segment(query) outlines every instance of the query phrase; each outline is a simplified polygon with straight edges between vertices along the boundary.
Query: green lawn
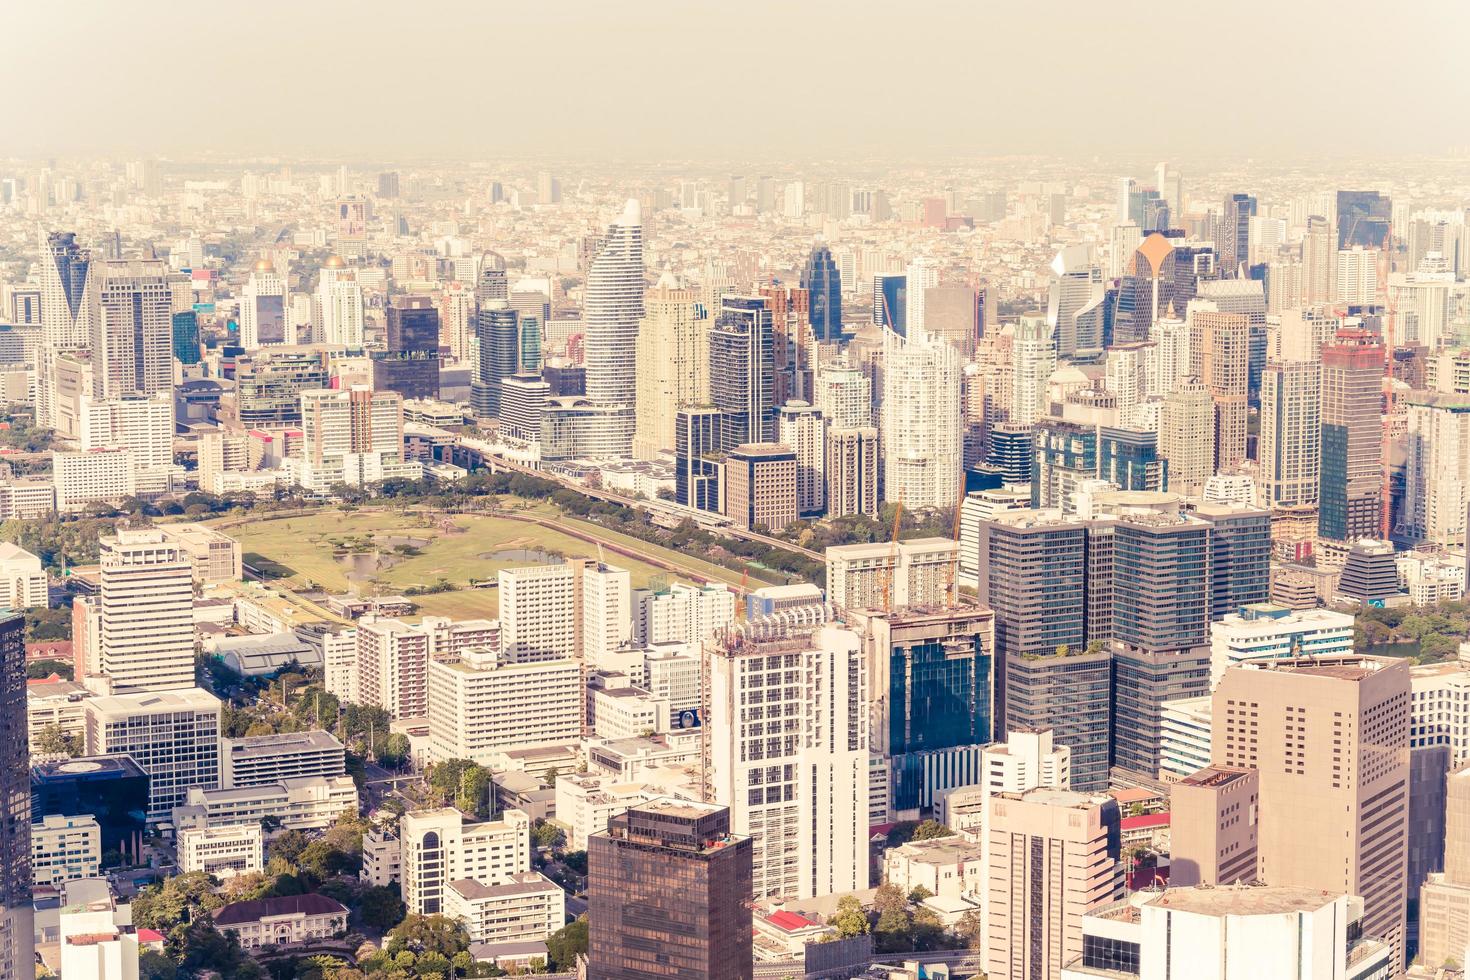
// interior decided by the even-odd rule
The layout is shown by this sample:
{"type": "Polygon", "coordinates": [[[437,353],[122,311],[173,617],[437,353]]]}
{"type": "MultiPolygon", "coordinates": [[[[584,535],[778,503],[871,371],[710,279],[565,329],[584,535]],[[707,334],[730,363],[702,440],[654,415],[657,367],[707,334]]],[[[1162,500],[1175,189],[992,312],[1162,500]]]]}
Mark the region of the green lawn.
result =
{"type": "MultiPolygon", "coordinates": [[[[493,516],[452,515],[462,533],[445,533],[437,524],[426,526],[424,515],[377,511],[329,511],[275,520],[260,520],[221,529],[241,542],[246,563],[273,575],[279,584],[291,589],[322,588],[335,593],[348,593],[351,584],[342,550],[378,556],[379,567],[366,569],[359,584],[362,594],[390,594],[445,579],[460,590],[412,597],[423,614],[466,618],[495,616],[497,609],[496,589],[468,589],[470,580],[493,580],[499,569],[534,564],[536,559],[520,556],[489,558],[495,552],[525,550],[563,557],[597,558],[597,546],[552,528],[493,516]],[[426,539],[414,555],[395,554],[394,537],[426,539]]],[[[655,547],[583,522],[570,522],[580,530],[677,564],[683,569],[732,584],[739,583],[739,575],[690,556],[655,547]]],[[[633,588],[648,585],[653,578],[670,579],[674,575],[651,564],[608,551],[606,561],[629,570],[633,588]]]]}

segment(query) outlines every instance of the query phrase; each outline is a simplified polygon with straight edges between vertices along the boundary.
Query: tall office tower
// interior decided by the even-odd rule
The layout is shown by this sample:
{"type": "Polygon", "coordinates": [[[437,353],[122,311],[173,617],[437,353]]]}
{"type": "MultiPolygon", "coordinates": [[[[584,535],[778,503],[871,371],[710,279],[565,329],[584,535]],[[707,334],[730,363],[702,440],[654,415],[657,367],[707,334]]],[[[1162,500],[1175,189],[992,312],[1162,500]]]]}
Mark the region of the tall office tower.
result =
{"type": "Polygon", "coordinates": [[[1200,280],[1197,286],[1197,298],[1214,303],[1216,308],[1223,313],[1244,314],[1248,319],[1248,395],[1253,405],[1258,401],[1261,382],[1261,374],[1267,359],[1268,335],[1266,319],[1266,303],[1262,281],[1250,278],[1200,280]]]}
{"type": "Polygon", "coordinates": [[[1196,377],[1187,377],[1180,380],[1165,398],[1160,418],[1159,453],[1167,462],[1169,491],[1186,495],[1201,494],[1206,481],[1214,474],[1215,428],[1215,405],[1208,388],[1196,377]]]}
{"type": "Polygon", "coordinates": [[[1262,503],[1270,507],[1287,507],[1317,504],[1321,473],[1321,365],[1314,361],[1268,362],[1261,380],[1261,415],[1257,453],[1260,467],[1259,490],[1262,503]]]}
{"type": "Polygon", "coordinates": [[[753,893],[759,897],[781,895],[805,898],[867,888],[870,881],[867,850],[869,769],[867,668],[859,635],[838,625],[765,628],[774,625],[759,619],[748,622],[710,652],[708,716],[703,728],[709,762],[708,779],[713,801],[730,808],[732,830],[753,838],[753,893]]]}
{"type": "Polygon", "coordinates": [[[305,462],[317,467],[339,464],[347,457],[357,455],[375,455],[397,459],[401,457],[403,436],[402,399],[394,392],[373,390],[363,386],[355,386],[350,389],[329,389],[301,392],[302,455],[305,462]]]}
{"type": "Polygon", "coordinates": [[[1149,362],[1154,353],[1152,345],[1139,343],[1112,346],[1108,349],[1104,366],[1104,383],[1108,392],[1113,395],[1117,403],[1117,419],[1120,426],[1134,428],[1140,426],[1141,416],[1139,407],[1149,394],[1148,388],[1149,362]]]}
{"type": "Polygon", "coordinates": [[[587,396],[597,403],[633,406],[637,401],[636,378],[636,342],[640,320],[644,313],[644,264],[640,205],[636,199],[629,199],[620,218],[609,226],[605,240],[587,273],[584,308],[587,396]]]}
{"type": "Polygon", "coordinates": [[[561,181],[551,173],[543,171],[538,174],[537,183],[537,203],[541,205],[560,204],[562,196],[561,181]]]}
{"type": "Polygon", "coordinates": [[[478,276],[475,287],[476,298],[479,303],[494,300],[509,300],[508,275],[503,257],[497,253],[486,252],[481,256],[478,276]]]}
{"type": "Polygon", "coordinates": [[[1115,214],[1116,222],[1120,224],[1133,220],[1134,201],[1138,191],[1137,181],[1132,178],[1125,177],[1118,180],[1115,214]]]}
{"type": "Polygon", "coordinates": [[[1302,297],[1306,304],[1330,303],[1334,300],[1336,287],[1336,264],[1338,249],[1330,222],[1326,217],[1314,215],[1307,218],[1306,233],[1302,243],[1302,297]]]}
{"type": "Polygon", "coordinates": [[[439,395],[439,358],[440,332],[439,311],[428,296],[394,296],[386,312],[387,351],[375,353],[372,364],[374,389],[398,392],[406,399],[437,399],[439,395]]]}
{"type": "Polygon", "coordinates": [[[1193,516],[1163,512],[1123,514],[1114,525],[1112,539],[1114,698],[1113,767],[1155,779],[1159,775],[1163,704],[1167,701],[1209,694],[1210,524],[1193,516]]]}
{"type": "Polygon", "coordinates": [[[1270,598],[1271,510],[1236,502],[1203,501],[1192,506],[1191,515],[1209,524],[1209,617],[1213,621],[1238,612],[1244,607],[1266,602],[1270,598]]]}
{"type": "Polygon", "coordinates": [[[722,511],[738,528],[775,530],[783,528],[797,520],[797,458],[791,447],[778,443],[749,443],[736,446],[727,453],[723,464],[722,483],[722,511]]]}
{"type": "Polygon", "coordinates": [[[578,569],[569,563],[502,569],[498,572],[499,614],[502,632],[502,647],[509,662],[522,663],[567,659],[578,654],[581,643],[580,591],[578,569]]]}
{"type": "Polygon", "coordinates": [[[4,776],[0,788],[0,812],[4,832],[0,836],[0,952],[0,976],[8,980],[30,980],[35,974],[31,861],[31,802],[25,656],[25,616],[17,611],[0,617],[0,732],[5,733],[0,755],[4,776]]]}
{"type": "Polygon", "coordinates": [[[294,343],[295,338],[290,335],[287,314],[287,281],[277,273],[270,259],[262,258],[256,261],[241,294],[239,314],[239,343],[247,351],[265,346],[294,343]]]}
{"type": "Polygon", "coordinates": [[[1419,957],[1422,962],[1437,964],[1459,958],[1470,943],[1470,764],[1462,764],[1447,775],[1445,782],[1443,872],[1429,875],[1419,892],[1419,957]]]}
{"type": "MultiPolygon", "coordinates": [[[[541,438],[541,423],[546,415],[550,396],[550,385],[536,373],[521,373],[502,380],[498,433],[501,437],[526,443],[538,443],[541,438]]],[[[472,405],[475,390],[472,382],[472,405]]]]}
{"type": "Polygon", "coordinates": [[[1333,343],[1321,348],[1322,406],[1321,486],[1319,497],[1319,534],[1324,538],[1341,542],[1380,537],[1382,509],[1382,380],[1384,373],[1384,350],[1368,332],[1340,332],[1333,343]]]}
{"type": "Polygon", "coordinates": [[[722,412],[712,407],[680,409],[675,417],[676,502],[698,509],[716,513],[720,512],[720,457],[722,453],[722,412]]]}
{"type": "Polygon", "coordinates": [[[1083,953],[1082,920],[1086,913],[1117,901],[1124,895],[1120,839],[1121,817],[1117,802],[1111,796],[1092,796],[1061,789],[1039,788],[1020,793],[1003,793],[990,797],[986,849],[988,893],[986,972],[990,980],[1059,980],[1063,966],[1083,953]]]}
{"type": "Polygon", "coordinates": [[[166,265],[160,261],[135,260],[127,262],[107,261],[93,264],[88,286],[96,291],[91,324],[91,343],[94,396],[106,399],[135,394],[150,394],[171,388],[173,375],[172,342],[172,290],[166,265]]]}
{"type": "Polygon", "coordinates": [[[869,723],[873,741],[872,751],[885,759],[889,775],[888,804],[893,819],[916,818],[922,808],[930,808],[944,791],[982,781],[981,750],[994,738],[997,727],[993,713],[994,679],[994,617],[990,610],[970,607],[859,614],[852,616],[867,648],[866,660],[872,672],[869,723]]]}
{"type": "Polygon", "coordinates": [[[683,288],[667,273],[645,297],[645,314],[639,326],[636,344],[638,397],[633,452],[636,459],[652,460],[675,446],[675,416],[681,408],[708,403],[710,396],[709,320],[697,290],[683,288]]]}
{"type": "Polygon", "coordinates": [[[826,514],[830,517],[862,514],[875,519],[878,515],[879,447],[878,429],[871,427],[844,429],[831,427],[826,430],[825,486],[824,495],[826,514]]]}
{"type": "Polygon", "coordinates": [[[1352,248],[1339,250],[1337,254],[1334,298],[1337,303],[1351,306],[1370,305],[1376,302],[1378,294],[1378,277],[1377,264],[1380,253],[1357,246],[1352,248]]]}
{"type": "Polygon", "coordinates": [[[180,275],[170,278],[171,309],[172,357],[186,367],[197,365],[201,359],[201,340],[197,313],[193,306],[194,297],[192,287],[189,280],[180,275]]]}
{"type": "Polygon", "coordinates": [[[480,304],[476,319],[477,355],[476,373],[471,385],[471,406],[473,414],[480,419],[497,418],[501,415],[502,382],[516,374],[519,368],[518,343],[519,324],[517,312],[504,300],[486,300],[480,304]]]}
{"type": "Polygon", "coordinates": [[[774,436],[774,360],[772,315],[765,298],[725,296],[721,301],[721,308],[709,337],[709,398],[721,416],[721,449],[726,452],[740,444],[771,441],[774,436]]]}
{"type": "Polygon", "coordinates": [[[1103,349],[1107,291],[1100,266],[1095,261],[1094,250],[1091,245],[1072,245],[1059,250],[1050,266],[1055,278],[1050,287],[1046,317],[1057,355],[1065,359],[1094,354],[1103,349]]]}
{"type": "Polygon", "coordinates": [[[918,256],[908,265],[905,275],[905,337],[926,330],[925,302],[928,288],[939,286],[939,269],[933,260],[924,256],[918,256]]]}
{"type": "Polygon", "coordinates": [[[904,275],[878,275],[873,278],[873,307],[872,320],[875,325],[888,328],[901,335],[907,335],[907,281],[904,275]]]}
{"type": "Polygon", "coordinates": [[[872,379],[858,367],[836,364],[820,367],[815,374],[813,404],[822,414],[830,426],[836,429],[856,429],[872,426],[872,379]]]}
{"type": "Polygon", "coordinates": [[[963,360],[967,362],[973,359],[984,328],[985,318],[985,293],[965,285],[931,286],[926,292],[926,329],[932,338],[951,344],[959,351],[963,360]]]}
{"type": "Polygon", "coordinates": [[[97,605],[99,625],[95,672],[109,678],[111,693],[191,689],[195,682],[192,566],[188,555],[159,531],[147,529],[123,530],[99,542],[101,567],[97,605]]]}
{"type": "Polygon", "coordinates": [[[697,980],[748,980],[753,976],[752,917],[752,843],[749,837],[732,835],[730,809],[703,803],[660,800],[638,805],[610,820],[607,829],[588,838],[588,947],[587,974],[589,980],[642,980],[654,974],[697,980]]]}
{"type": "Polygon", "coordinates": [[[1259,852],[1258,848],[1260,772],[1253,768],[1208,766],[1184,778],[1171,786],[1171,855],[1170,884],[1175,886],[1253,884],[1259,879],[1259,852]]]}
{"type": "Polygon", "coordinates": [[[357,270],[347,268],[339,256],[333,255],[328,257],[321,269],[318,290],[320,309],[321,341],[329,345],[339,345],[352,349],[362,348],[364,341],[364,307],[362,287],[357,277],[357,270]]]}
{"type": "Polygon", "coordinates": [[[1047,412],[1046,389],[1048,380],[1057,367],[1055,341],[1045,315],[1038,313],[1023,313],[1015,328],[1012,349],[1013,394],[1009,420],[1012,424],[1029,426],[1034,424],[1039,416],[1047,412]]]}
{"type": "Polygon", "coordinates": [[[631,607],[630,576],[627,570],[600,562],[588,562],[577,568],[580,590],[581,625],[580,629],[581,655],[589,664],[598,665],[604,662],[610,654],[626,645],[631,637],[632,611],[631,607]]]}
{"type": "Polygon", "coordinates": [[[1404,964],[1409,766],[1410,683],[1408,665],[1402,660],[1346,656],[1250,662],[1228,669],[1213,693],[1211,753],[1214,764],[1256,768],[1260,779],[1260,873],[1271,885],[1292,885],[1362,896],[1365,908],[1361,934],[1385,940],[1395,948],[1395,964],[1404,964]]]}
{"type": "Polygon", "coordinates": [[[881,414],[885,500],[900,502],[911,511],[929,507],[952,510],[962,497],[963,429],[960,397],[961,367],[955,347],[914,331],[906,339],[886,330],[884,334],[883,395],[881,414]]]}
{"type": "Polygon", "coordinates": [[[1390,198],[1376,191],[1348,191],[1338,190],[1336,196],[1337,237],[1335,246],[1339,249],[1347,249],[1357,246],[1375,250],[1382,248],[1389,238],[1392,215],[1392,203],[1390,198]]]}
{"type": "Polygon", "coordinates": [[[809,319],[809,294],[802,288],[774,283],[759,286],[758,293],[765,301],[772,319],[772,352],[773,404],[780,405],[794,398],[805,398],[810,391],[811,379],[809,356],[812,349],[812,334],[809,319]]]}
{"type": "Polygon", "coordinates": [[[814,245],[801,274],[800,285],[810,296],[809,315],[813,335],[818,342],[829,342],[839,340],[842,335],[842,289],[837,265],[828,246],[819,239],[814,245]]]}
{"type": "Polygon", "coordinates": [[[1149,357],[1147,369],[1147,393],[1151,396],[1163,398],[1173,392],[1177,383],[1190,375],[1191,343],[1189,324],[1170,307],[1167,312],[1154,320],[1149,329],[1147,342],[1153,346],[1148,348],[1149,357]]]}
{"type": "Polygon", "coordinates": [[[140,468],[163,469],[173,466],[174,404],[171,392],[163,391],[150,397],[132,396],[103,401],[84,395],[80,397],[77,415],[77,436],[80,449],[85,452],[100,449],[126,449],[131,452],[136,466],[140,468]]]}
{"type": "Polygon", "coordinates": [[[1246,460],[1248,409],[1249,321],[1245,314],[1223,313],[1209,300],[1190,301],[1187,315],[1191,333],[1191,373],[1199,378],[1211,395],[1215,411],[1215,437],[1213,471],[1217,472],[1237,466],[1246,460]]]}
{"type": "Polygon", "coordinates": [[[445,345],[448,349],[450,360],[467,364],[470,359],[476,322],[476,301],[473,288],[469,283],[455,280],[445,283],[439,298],[441,330],[445,345]]]}
{"type": "Polygon", "coordinates": [[[1467,485],[1470,481],[1470,396],[1420,391],[1407,399],[1407,455],[1401,516],[1403,535],[1414,542],[1443,548],[1463,546],[1466,540],[1467,485]]]}
{"type": "Polygon", "coordinates": [[[377,182],[378,186],[377,197],[389,199],[400,197],[400,174],[395,171],[378,173],[377,182]]]}
{"type": "Polygon", "coordinates": [[[41,240],[40,314],[42,326],[41,342],[35,347],[32,357],[37,424],[57,428],[65,437],[75,436],[67,428],[57,361],[70,352],[84,349],[90,341],[96,294],[90,285],[91,253],[77,246],[74,233],[52,233],[41,240]]]}
{"type": "Polygon", "coordinates": [[[1223,273],[1232,278],[1238,277],[1239,266],[1249,262],[1250,250],[1249,231],[1251,218],[1257,214],[1257,199],[1244,193],[1233,193],[1226,196],[1224,200],[1217,238],[1219,250],[1219,263],[1223,273]]]}
{"type": "Polygon", "coordinates": [[[143,692],[96,697],[85,700],[86,755],[129,755],[148,776],[147,822],[151,825],[171,820],[173,808],[185,804],[189,788],[218,789],[220,776],[219,752],[221,701],[206,690],[198,687],[164,692],[143,692]]]}
{"type": "Polygon", "coordinates": [[[791,448],[796,456],[796,491],[798,516],[803,518],[820,517],[825,511],[826,482],[826,423],[820,410],[803,401],[791,401],[779,408],[777,416],[777,441],[791,448]]]}
{"type": "Polygon", "coordinates": [[[319,352],[277,352],[258,354],[236,362],[236,384],[234,414],[242,428],[273,428],[299,425],[302,418],[301,393],[327,388],[329,377],[325,355],[319,352]]]}

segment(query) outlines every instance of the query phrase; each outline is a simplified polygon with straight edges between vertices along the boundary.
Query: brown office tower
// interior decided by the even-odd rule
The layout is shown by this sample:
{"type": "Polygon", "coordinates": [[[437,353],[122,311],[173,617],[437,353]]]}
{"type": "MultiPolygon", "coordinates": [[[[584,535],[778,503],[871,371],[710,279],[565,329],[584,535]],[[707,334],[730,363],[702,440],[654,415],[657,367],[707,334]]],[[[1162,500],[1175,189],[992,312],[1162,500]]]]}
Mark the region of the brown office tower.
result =
{"type": "Polygon", "coordinates": [[[748,980],[753,976],[752,917],[752,845],[749,838],[730,835],[729,809],[702,803],[662,800],[641,805],[610,819],[608,830],[589,838],[589,931],[588,980],[646,980],[657,976],[686,980],[748,980]]]}
{"type": "Polygon", "coordinates": [[[1405,963],[1410,687],[1408,666],[1405,660],[1353,656],[1251,662],[1227,669],[1213,695],[1212,760],[1217,766],[1257,768],[1259,775],[1260,822],[1258,835],[1260,877],[1266,884],[1310,887],[1363,898],[1362,935],[1392,944],[1398,965],[1405,963]]]}
{"type": "Polygon", "coordinates": [[[738,528],[779,531],[798,519],[797,480],[797,457],[792,447],[777,443],[740,444],[730,452],[724,463],[724,512],[738,528]]]}
{"type": "Polygon", "coordinates": [[[1253,769],[1211,766],[1195,772],[1174,785],[1170,792],[1171,824],[1170,886],[1249,884],[1258,879],[1258,817],[1259,773],[1253,769]]]}
{"type": "Polygon", "coordinates": [[[1332,344],[1322,347],[1321,414],[1321,482],[1319,500],[1319,536],[1341,542],[1381,537],[1382,483],[1382,379],[1384,371],[1384,352],[1374,335],[1359,331],[1340,331],[1332,344]]]}

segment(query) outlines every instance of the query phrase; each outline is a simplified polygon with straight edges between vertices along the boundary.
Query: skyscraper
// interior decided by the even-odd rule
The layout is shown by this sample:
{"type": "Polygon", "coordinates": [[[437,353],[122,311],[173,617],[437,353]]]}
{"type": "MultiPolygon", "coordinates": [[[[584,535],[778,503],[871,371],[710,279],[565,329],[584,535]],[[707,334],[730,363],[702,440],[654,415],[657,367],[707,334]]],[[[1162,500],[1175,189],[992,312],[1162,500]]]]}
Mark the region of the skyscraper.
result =
{"type": "Polygon", "coordinates": [[[1351,656],[1252,661],[1227,669],[1213,695],[1211,753],[1214,764],[1258,769],[1260,782],[1260,873],[1271,885],[1292,885],[1362,896],[1365,905],[1362,935],[1382,939],[1395,946],[1397,964],[1404,964],[1409,766],[1410,678],[1405,661],[1351,656]]]}
{"type": "Polygon", "coordinates": [[[679,410],[675,417],[676,501],[682,505],[717,513],[721,511],[720,492],[720,457],[722,453],[721,412],[715,407],[692,407],[679,410]]]}
{"type": "Polygon", "coordinates": [[[1319,495],[1321,456],[1321,365],[1314,361],[1268,362],[1263,375],[1261,390],[1261,418],[1258,449],[1261,499],[1269,507],[1286,507],[1316,504],[1319,495]]]}
{"type": "Polygon", "coordinates": [[[1064,358],[1100,351],[1104,344],[1104,323],[1107,291],[1100,268],[1095,261],[1093,248],[1089,245],[1073,245],[1059,251],[1050,266],[1055,278],[1050,287],[1046,316],[1057,354],[1064,358]]]}
{"type": "Polygon", "coordinates": [[[341,257],[333,255],[328,257],[321,269],[317,300],[320,306],[321,341],[329,345],[341,345],[350,349],[362,348],[364,341],[364,309],[362,288],[355,269],[347,269],[341,257]]]}
{"type": "Polygon", "coordinates": [[[1384,352],[1374,336],[1365,332],[1340,332],[1333,343],[1322,347],[1322,446],[1321,483],[1319,501],[1319,532],[1322,537],[1340,542],[1379,537],[1382,506],[1382,380],[1384,372],[1384,352]]]}
{"type": "Polygon", "coordinates": [[[905,328],[904,335],[908,336],[926,329],[926,317],[925,302],[928,289],[939,285],[939,270],[933,260],[922,255],[914,259],[906,269],[905,280],[905,328]]]}
{"type": "Polygon", "coordinates": [[[0,619],[0,735],[0,831],[0,953],[0,978],[7,980],[30,980],[35,974],[31,862],[31,803],[25,657],[25,617],[20,613],[9,613],[0,619]]]}
{"type": "Polygon", "coordinates": [[[1302,298],[1306,304],[1331,303],[1334,298],[1336,283],[1336,261],[1338,253],[1329,219],[1318,215],[1308,216],[1305,236],[1302,243],[1302,298]]]}
{"type": "Polygon", "coordinates": [[[730,808],[732,829],[753,838],[753,888],[755,896],[784,895],[803,898],[868,888],[869,878],[867,847],[869,770],[867,670],[859,635],[839,625],[784,626],[751,619],[710,652],[709,713],[702,728],[709,760],[708,779],[713,801],[730,808]]]}
{"type": "Polygon", "coordinates": [[[874,518],[878,516],[879,447],[878,429],[871,427],[844,429],[828,427],[826,432],[825,491],[826,514],[831,517],[861,514],[874,518]]]}
{"type": "Polygon", "coordinates": [[[732,835],[730,809],[696,802],[660,800],[642,804],[612,818],[607,829],[588,838],[588,980],[640,980],[657,975],[703,980],[749,980],[753,975],[753,948],[751,942],[752,838],[732,835]]]}
{"type": "Polygon", "coordinates": [[[1392,212],[1391,198],[1376,191],[1338,191],[1336,196],[1337,236],[1337,249],[1346,249],[1359,246],[1369,249],[1381,249],[1388,238],[1392,212]]]}
{"type": "Polygon", "coordinates": [[[150,395],[171,388],[173,378],[172,331],[173,296],[166,265],[160,261],[135,260],[126,262],[106,261],[93,267],[90,283],[97,291],[91,335],[94,396],[101,400],[136,394],[150,395]]]}
{"type": "Polygon", "coordinates": [[[963,439],[960,394],[960,361],[955,347],[920,332],[911,332],[907,339],[885,330],[881,419],[886,500],[898,501],[911,510],[930,507],[952,510],[962,497],[963,439]]]}
{"type": "Polygon", "coordinates": [[[722,434],[721,450],[728,451],[741,444],[773,441],[775,428],[773,327],[771,311],[765,298],[725,296],[709,338],[709,399],[721,414],[722,434]]]}
{"type": "Polygon", "coordinates": [[[1215,422],[1215,408],[1208,389],[1197,377],[1190,376],[1180,380],[1165,398],[1160,417],[1159,453],[1167,462],[1168,487],[1171,492],[1196,496],[1203,491],[1205,483],[1214,472],[1215,422]]]}
{"type": "Polygon", "coordinates": [[[1193,300],[1188,304],[1187,321],[1190,325],[1192,358],[1191,373],[1200,379],[1210,393],[1215,409],[1215,440],[1212,472],[1223,471],[1246,461],[1248,412],[1249,321],[1245,314],[1220,312],[1217,306],[1209,300],[1193,300]]]}
{"type": "Polygon", "coordinates": [[[644,313],[644,264],[640,205],[636,199],[629,199],[620,218],[609,225],[606,238],[588,271],[585,289],[584,315],[588,397],[601,404],[633,406],[637,400],[636,381],[636,344],[639,322],[644,313]]]}
{"type": "Polygon", "coordinates": [[[695,289],[680,288],[672,276],[666,275],[645,296],[645,314],[639,326],[636,345],[638,398],[633,453],[637,459],[653,459],[674,447],[675,417],[681,408],[708,403],[710,395],[709,319],[695,289]]]}
{"type": "Polygon", "coordinates": [[[1255,198],[1243,193],[1233,193],[1225,196],[1216,243],[1219,247],[1219,263],[1224,275],[1235,277],[1239,266],[1249,261],[1249,239],[1250,219],[1257,214],[1257,202],[1255,198]]]}
{"type": "Polygon", "coordinates": [[[406,399],[438,399],[440,364],[439,356],[440,334],[439,310],[428,296],[394,296],[386,312],[387,351],[373,353],[373,386],[377,389],[397,392],[406,399]]]}
{"type": "Polygon", "coordinates": [[[190,689],[195,681],[192,567],[188,555],[156,529],[124,529],[100,541],[100,581],[96,606],[98,621],[95,673],[108,677],[112,693],[190,689]]]}
{"type": "Polygon", "coordinates": [[[476,373],[471,386],[471,404],[473,413],[479,418],[498,418],[501,410],[501,382],[516,374],[518,369],[518,314],[505,300],[485,300],[480,305],[477,315],[476,330],[478,354],[476,373]]]}
{"type": "Polygon", "coordinates": [[[89,285],[92,261],[91,252],[80,248],[72,232],[53,232],[41,240],[41,303],[42,341],[35,350],[36,404],[36,423],[60,428],[56,368],[56,360],[62,353],[84,349],[90,341],[96,294],[89,285]]]}
{"type": "Polygon", "coordinates": [[[826,483],[826,423],[820,411],[804,401],[789,401],[778,410],[777,429],[777,441],[791,448],[796,455],[797,507],[799,516],[805,518],[821,516],[825,509],[826,483]]]}
{"type": "Polygon", "coordinates": [[[1013,395],[1009,420],[1012,424],[1030,426],[1046,411],[1046,385],[1057,364],[1055,341],[1045,315],[1033,312],[1022,315],[1016,326],[1012,345],[1013,395]]]}
{"type": "Polygon", "coordinates": [[[1463,764],[1448,774],[1445,785],[1443,873],[1431,874],[1420,892],[1419,954],[1424,963],[1441,963],[1459,956],[1470,943],[1470,764],[1463,764]]]}
{"type": "Polygon", "coordinates": [[[842,306],[841,283],[837,265],[830,250],[824,242],[818,240],[813,247],[801,275],[800,286],[809,292],[809,317],[814,338],[819,342],[840,340],[842,333],[842,306]]]}
{"type": "Polygon", "coordinates": [[[287,287],[285,279],[278,275],[270,259],[262,258],[255,262],[241,295],[239,315],[240,345],[248,351],[264,346],[293,343],[295,338],[289,335],[289,326],[287,318],[287,287]]]}

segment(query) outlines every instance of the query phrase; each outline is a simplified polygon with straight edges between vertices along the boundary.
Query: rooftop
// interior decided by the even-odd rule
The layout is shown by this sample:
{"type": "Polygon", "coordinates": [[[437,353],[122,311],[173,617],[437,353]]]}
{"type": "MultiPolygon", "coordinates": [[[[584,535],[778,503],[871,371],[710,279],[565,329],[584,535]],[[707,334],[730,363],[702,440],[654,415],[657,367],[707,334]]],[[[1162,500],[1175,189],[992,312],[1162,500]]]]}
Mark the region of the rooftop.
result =
{"type": "Polygon", "coordinates": [[[1286,886],[1256,886],[1211,887],[1205,886],[1170,888],[1150,897],[1144,904],[1173,910],[1213,916],[1269,915],[1317,910],[1339,897],[1325,890],[1286,886]]]}
{"type": "Polygon", "coordinates": [[[320,894],[306,894],[293,896],[276,897],[232,903],[221,908],[214,915],[215,925],[219,927],[257,921],[263,918],[284,915],[319,915],[346,914],[347,908],[338,902],[320,894]]]}

